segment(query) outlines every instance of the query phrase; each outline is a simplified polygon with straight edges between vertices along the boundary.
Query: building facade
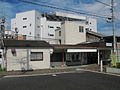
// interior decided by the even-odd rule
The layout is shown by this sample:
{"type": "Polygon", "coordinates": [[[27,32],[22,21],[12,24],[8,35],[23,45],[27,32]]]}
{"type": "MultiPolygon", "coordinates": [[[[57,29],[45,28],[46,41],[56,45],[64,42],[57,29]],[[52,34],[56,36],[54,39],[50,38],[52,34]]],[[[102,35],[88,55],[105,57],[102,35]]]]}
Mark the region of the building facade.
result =
{"type": "Polygon", "coordinates": [[[31,10],[33,11],[29,11],[18,13],[17,13],[15,18],[11,20],[11,30],[16,31],[19,33],[17,34],[26,35],[26,39],[29,40],[44,40],[52,44],[56,44],[55,42],[59,41],[55,38],[55,30],[61,28],[61,23],[64,21],[74,21],[84,23],[86,27],[85,30],[90,30],[96,32],[97,32],[97,24],[95,19],[89,18],[82,16],[72,14],[64,13],[59,12],[51,13],[44,14],[39,12],[35,10],[31,10]]]}
{"type": "MultiPolygon", "coordinates": [[[[2,57],[0,58],[2,68],[4,68],[8,71],[16,71],[33,70],[42,69],[46,69],[50,68],[50,55],[51,55],[53,50],[51,45],[50,45],[46,42],[45,41],[27,40],[4,40],[4,48],[3,50],[4,54],[4,58],[3,60],[2,57]],[[1,62],[1,58],[2,59],[2,60],[1,62]]],[[[2,52],[1,53],[2,55],[2,52]]]]}

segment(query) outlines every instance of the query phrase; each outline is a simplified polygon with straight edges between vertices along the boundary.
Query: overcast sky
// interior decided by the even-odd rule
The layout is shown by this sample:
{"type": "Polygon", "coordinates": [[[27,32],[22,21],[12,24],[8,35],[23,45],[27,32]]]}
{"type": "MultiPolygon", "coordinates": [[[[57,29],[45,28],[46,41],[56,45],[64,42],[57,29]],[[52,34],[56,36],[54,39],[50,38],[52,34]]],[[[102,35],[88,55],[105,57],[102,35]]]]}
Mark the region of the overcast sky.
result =
{"type": "MultiPolygon", "coordinates": [[[[95,1],[97,0],[27,0],[25,1],[30,1],[34,2],[38,1],[42,1],[47,2],[42,4],[51,4],[58,7],[66,8],[70,8],[75,9],[80,12],[85,12],[105,16],[109,16],[107,17],[111,16],[111,14],[110,7],[102,4],[98,2],[95,1]]],[[[67,11],[63,11],[50,8],[28,4],[21,2],[17,0],[0,0],[0,17],[2,17],[2,15],[5,15],[7,20],[6,25],[7,23],[7,27],[10,27],[10,22],[11,18],[15,18],[15,14],[19,12],[21,12],[35,9],[41,12],[51,12],[56,11],[65,12],[67,11]],[[4,14],[3,12],[4,10],[4,14]]],[[[100,18],[92,16],[87,16],[89,17],[96,18],[97,20],[97,22],[98,32],[106,35],[112,35],[112,27],[111,23],[107,23],[105,18],[100,18]]],[[[119,35],[120,37],[120,0],[115,0],[116,4],[116,19],[117,17],[116,22],[116,35],[119,35]]],[[[99,0],[99,1],[109,4],[111,4],[111,0],[99,0]]],[[[41,2],[36,2],[39,3],[41,2]]],[[[67,12],[70,13],[72,12],[67,12]]]]}

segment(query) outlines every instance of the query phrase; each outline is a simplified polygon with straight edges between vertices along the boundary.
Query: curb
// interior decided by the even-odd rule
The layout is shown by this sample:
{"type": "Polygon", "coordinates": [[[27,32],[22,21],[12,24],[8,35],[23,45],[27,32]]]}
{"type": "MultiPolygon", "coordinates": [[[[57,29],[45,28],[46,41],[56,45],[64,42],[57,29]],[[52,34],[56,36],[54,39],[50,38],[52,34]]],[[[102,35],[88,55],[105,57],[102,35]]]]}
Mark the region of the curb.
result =
{"type": "Polygon", "coordinates": [[[6,76],[7,75],[0,75],[0,78],[2,78],[6,76]]]}
{"type": "Polygon", "coordinates": [[[0,75],[0,78],[9,78],[22,77],[26,77],[39,76],[47,75],[58,76],[55,74],[63,74],[70,73],[74,73],[78,71],[84,72],[87,71],[85,72],[90,72],[102,74],[107,75],[116,76],[120,77],[120,75],[108,73],[101,72],[89,70],[79,69],[77,69],[73,71],[68,71],[60,72],[56,72],[48,73],[38,74],[24,75],[0,75]]]}
{"type": "Polygon", "coordinates": [[[11,78],[22,77],[26,77],[39,76],[47,75],[58,76],[55,74],[60,74],[73,73],[77,71],[71,71],[65,72],[67,71],[63,72],[54,72],[50,73],[38,74],[25,75],[7,75],[2,77],[5,78],[11,78]]]}
{"type": "Polygon", "coordinates": [[[83,71],[91,72],[96,73],[107,75],[116,76],[120,77],[120,75],[116,74],[108,73],[95,71],[89,70],[84,70],[83,68],[83,71]]]}

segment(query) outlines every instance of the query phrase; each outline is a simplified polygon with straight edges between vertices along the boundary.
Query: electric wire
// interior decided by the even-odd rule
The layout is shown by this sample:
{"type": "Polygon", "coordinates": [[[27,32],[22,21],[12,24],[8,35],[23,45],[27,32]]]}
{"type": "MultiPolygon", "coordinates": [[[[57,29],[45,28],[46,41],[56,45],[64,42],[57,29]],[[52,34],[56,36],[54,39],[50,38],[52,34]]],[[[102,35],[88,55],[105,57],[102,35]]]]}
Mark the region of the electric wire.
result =
{"type": "MultiPolygon", "coordinates": [[[[75,11],[78,11],[81,12],[79,11],[89,14],[97,15],[94,13],[87,12],[80,10],[80,11],[76,9],[68,7],[64,7],[64,8],[75,11]]],[[[54,5],[55,7],[55,5],[44,1],[36,0],[31,0],[33,1],[45,4],[50,5],[54,5]]],[[[102,16],[107,16],[105,15],[101,15],[102,16]]],[[[100,15],[99,15],[99,16],[100,16],[100,15]]]]}
{"type": "Polygon", "coordinates": [[[106,6],[107,6],[111,7],[112,6],[108,4],[98,0],[93,0],[106,6]]]}
{"type": "Polygon", "coordinates": [[[37,3],[25,0],[17,0],[25,3],[27,3],[32,4],[45,7],[56,9],[61,10],[72,12],[76,13],[81,14],[92,16],[104,18],[110,18],[107,16],[102,16],[100,15],[87,13],[73,10],[69,9],[67,9],[63,8],[50,5],[40,4],[42,3],[37,3]]]}

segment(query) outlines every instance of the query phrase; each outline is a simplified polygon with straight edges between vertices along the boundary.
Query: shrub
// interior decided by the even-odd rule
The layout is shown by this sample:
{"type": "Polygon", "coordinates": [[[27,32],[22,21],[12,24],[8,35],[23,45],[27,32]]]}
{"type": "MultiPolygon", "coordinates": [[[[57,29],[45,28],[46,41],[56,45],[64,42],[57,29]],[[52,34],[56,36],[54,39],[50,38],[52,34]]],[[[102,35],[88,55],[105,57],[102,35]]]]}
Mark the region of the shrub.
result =
{"type": "Polygon", "coordinates": [[[2,71],[6,71],[6,69],[1,67],[1,64],[0,67],[0,73],[2,71]]]}
{"type": "Polygon", "coordinates": [[[116,66],[118,68],[120,68],[120,63],[117,63],[116,66]]]}

